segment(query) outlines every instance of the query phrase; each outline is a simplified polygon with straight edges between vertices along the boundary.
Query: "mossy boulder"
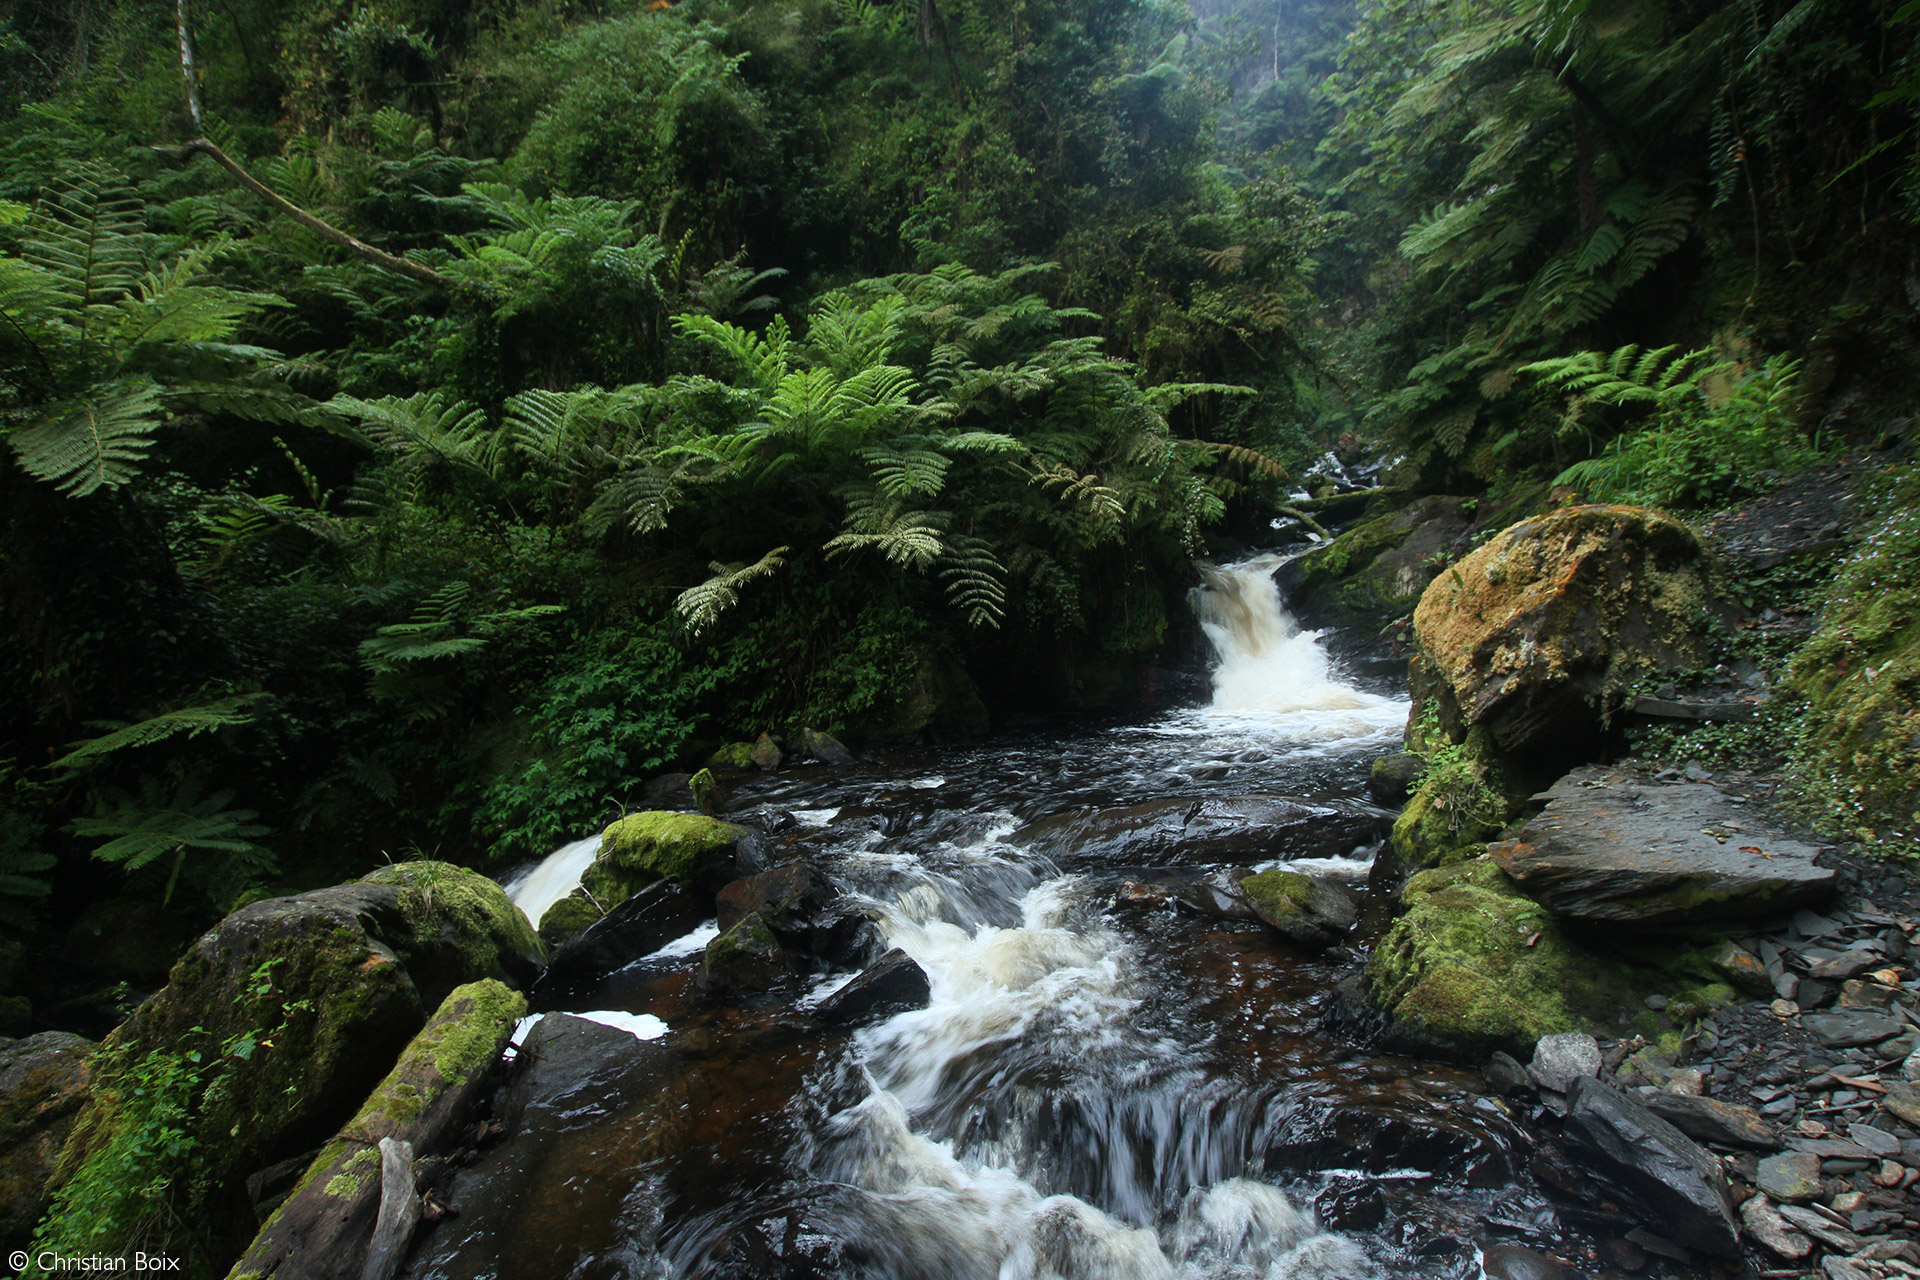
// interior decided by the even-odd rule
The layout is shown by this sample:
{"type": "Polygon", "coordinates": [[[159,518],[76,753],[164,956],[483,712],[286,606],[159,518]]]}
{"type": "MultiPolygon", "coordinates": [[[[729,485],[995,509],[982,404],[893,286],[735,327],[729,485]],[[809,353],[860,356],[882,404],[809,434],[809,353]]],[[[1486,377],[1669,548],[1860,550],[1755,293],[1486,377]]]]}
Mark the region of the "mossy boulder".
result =
{"type": "Polygon", "coordinates": [[[542,915],[538,929],[539,938],[551,953],[604,917],[602,909],[583,894],[576,893],[557,900],[542,915]]]}
{"type": "Polygon", "coordinates": [[[361,1275],[381,1198],[380,1144],[384,1138],[404,1143],[413,1157],[429,1156],[452,1145],[527,1006],[524,996],[490,979],[460,986],[450,993],[342,1131],[320,1151],[300,1183],[265,1223],[232,1273],[234,1277],[298,1276],[303,1280],[354,1280],[361,1275]]]}
{"type": "MultiPolygon", "coordinates": [[[[364,880],[291,897],[263,900],[236,911],[200,938],[176,964],[166,985],[105,1040],[92,1095],[61,1158],[57,1180],[108,1178],[126,1153],[129,1092],[142,1073],[170,1061],[188,1073],[191,1152],[187,1166],[147,1170],[180,1186],[181,1205],[194,1210],[188,1184],[206,1189],[199,1211],[210,1252],[230,1259],[253,1233],[241,1186],[248,1174],[318,1146],[346,1122],[439,1003],[457,986],[486,977],[525,987],[537,976],[543,955],[532,929],[495,881],[446,863],[419,862],[385,868],[364,880]]],[[[107,1252],[128,1241],[99,1239],[91,1247],[107,1252]]]]}
{"type": "Polygon", "coordinates": [[[1409,727],[1409,743],[1426,755],[1418,783],[1393,825],[1391,839],[1396,854],[1410,866],[1425,867],[1455,862],[1484,852],[1478,846],[1495,837],[1525,811],[1527,800],[1540,787],[1540,778],[1507,762],[1482,726],[1468,728],[1461,742],[1453,743],[1429,725],[1409,727]]]}
{"type": "Polygon", "coordinates": [[[646,884],[663,878],[675,880],[705,893],[712,893],[744,871],[759,868],[742,865],[744,851],[751,862],[752,834],[745,828],[702,815],[656,811],[630,814],[605,828],[598,857],[582,878],[582,889],[603,907],[610,909],[646,884]]]}
{"type": "Polygon", "coordinates": [[[1467,728],[1482,726],[1503,755],[1573,762],[1586,753],[1641,679],[1653,672],[1697,666],[1706,659],[1709,625],[1739,612],[1720,597],[1713,564],[1690,527],[1663,513],[1628,506],[1592,505],[1566,508],[1515,524],[1434,578],[1413,614],[1419,657],[1413,677],[1414,720],[1436,719],[1452,741],[1463,742],[1467,728]]]}
{"type": "Polygon", "coordinates": [[[87,1095],[94,1043],[64,1032],[45,1032],[20,1040],[0,1041],[0,1251],[9,1252],[27,1245],[35,1225],[48,1208],[47,1188],[60,1150],[87,1095]]]}
{"type": "Polygon", "coordinates": [[[1378,942],[1365,972],[1372,997],[1391,1019],[1389,1038],[1401,1048],[1477,1061],[1500,1049],[1526,1059],[1540,1036],[1561,1032],[1604,1030],[1637,1002],[1630,979],[1618,964],[1574,943],[1539,905],[1518,892],[1490,860],[1483,858],[1414,874],[1401,892],[1406,911],[1378,942]]]}
{"type": "Polygon", "coordinates": [[[1910,853],[1920,845],[1920,468],[1909,464],[1882,482],[1886,512],[1842,568],[1826,594],[1820,628],[1790,664],[1792,688],[1807,701],[1788,768],[1789,781],[1810,815],[1863,840],[1890,839],[1910,853]]]}
{"type": "Polygon", "coordinates": [[[750,741],[735,741],[726,744],[713,753],[704,764],[707,769],[721,771],[745,771],[755,768],[754,752],[755,744],[750,741]]]}
{"type": "Polygon", "coordinates": [[[1295,945],[1314,951],[1330,946],[1344,938],[1359,917],[1358,905],[1350,892],[1321,878],[1275,868],[1240,880],[1239,888],[1260,919],[1295,945]]]}
{"type": "Polygon", "coordinates": [[[1376,624],[1411,614],[1428,585],[1452,556],[1462,549],[1471,524],[1463,498],[1431,495],[1399,510],[1371,516],[1319,548],[1283,566],[1277,576],[1291,606],[1303,616],[1338,625],[1366,622],[1376,624]]]}
{"type": "Polygon", "coordinates": [[[704,956],[700,979],[701,988],[708,995],[721,998],[751,994],[770,990],[798,972],[798,963],[758,913],[747,915],[709,943],[704,956]]]}

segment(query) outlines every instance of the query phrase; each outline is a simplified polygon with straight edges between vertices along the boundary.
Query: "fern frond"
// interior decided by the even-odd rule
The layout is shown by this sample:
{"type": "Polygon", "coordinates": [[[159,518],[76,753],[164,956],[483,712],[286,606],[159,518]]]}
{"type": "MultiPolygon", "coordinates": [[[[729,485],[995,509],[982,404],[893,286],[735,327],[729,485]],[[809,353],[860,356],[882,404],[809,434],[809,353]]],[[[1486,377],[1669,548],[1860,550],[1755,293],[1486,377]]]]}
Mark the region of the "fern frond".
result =
{"type": "Polygon", "coordinates": [[[76,772],[85,769],[114,752],[148,746],[183,734],[191,738],[223,728],[252,723],[262,702],[272,697],[262,692],[232,696],[209,703],[173,710],[137,723],[116,725],[108,734],[70,744],[67,753],[50,764],[53,770],[76,772]]]}
{"type": "Polygon", "coordinates": [[[946,553],[940,558],[938,576],[945,582],[949,603],[966,613],[971,627],[997,627],[1003,619],[1005,610],[1005,569],[986,540],[970,535],[957,535],[949,538],[946,553]]]}
{"type": "Polygon", "coordinates": [[[784,558],[792,548],[782,545],[769,551],[753,564],[714,564],[710,566],[713,576],[694,587],[680,593],[673,605],[690,635],[698,638],[725,612],[737,604],[740,588],[758,578],[769,576],[784,564],[784,558]]]}
{"type": "Polygon", "coordinates": [[[74,397],[51,404],[36,422],[7,436],[23,470],[71,496],[82,497],[102,488],[116,488],[131,480],[153,444],[152,436],[164,419],[162,389],[149,378],[136,377],[95,384],[74,397]]]}

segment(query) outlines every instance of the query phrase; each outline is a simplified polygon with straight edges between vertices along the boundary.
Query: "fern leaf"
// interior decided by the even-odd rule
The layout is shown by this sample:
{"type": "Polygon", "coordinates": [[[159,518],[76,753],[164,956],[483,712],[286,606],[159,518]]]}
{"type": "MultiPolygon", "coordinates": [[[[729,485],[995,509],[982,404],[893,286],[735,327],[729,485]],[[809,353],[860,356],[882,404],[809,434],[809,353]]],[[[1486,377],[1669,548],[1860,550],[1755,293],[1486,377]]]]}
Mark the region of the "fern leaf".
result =
{"type": "Polygon", "coordinates": [[[71,744],[66,754],[52,762],[51,769],[76,772],[88,767],[114,752],[146,746],[184,734],[190,739],[223,728],[252,723],[261,703],[271,698],[265,692],[232,696],[209,703],[172,710],[133,724],[115,725],[110,733],[71,744]]]}
{"type": "Polygon", "coordinates": [[[78,498],[102,488],[116,488],[132,479],[153,443],[152,436],[163,420],[162,390],[149,378],[137,377],[96,384],[75,397],[52,404],[35,424],[10,434],[9,442],[24,470],[38,478],[55,484],[60,491],[78,498]]]}
{"type": "Polygon", "coordinates": [[[682,592],[676,597],[674,607],[690,634],[697,638],[713,625],[720,616],[737,604],[741,587],[758,578],[769,576],[784,564],[784,558],[792,548],[783,545],[769,551],[753,564],[712,564],[713,576],[694,587],[682,592]]]}

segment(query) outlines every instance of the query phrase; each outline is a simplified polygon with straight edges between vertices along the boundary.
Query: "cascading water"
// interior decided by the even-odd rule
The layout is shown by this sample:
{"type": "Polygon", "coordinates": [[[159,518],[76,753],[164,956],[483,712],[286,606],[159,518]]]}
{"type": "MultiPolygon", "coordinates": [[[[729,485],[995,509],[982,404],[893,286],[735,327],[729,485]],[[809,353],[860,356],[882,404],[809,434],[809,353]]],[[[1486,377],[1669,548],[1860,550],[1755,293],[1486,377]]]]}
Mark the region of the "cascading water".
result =
{"type": "MultiPolygon", "coordinates": [[[[1497,1163],[1503,1117],[1471,1110],[1427,1146],[1379,1136],[1430,1123],[1437,1070],[1361,1058],[1314,1030],[1319,1000],[1341,971],[1287,950],[1255,922],[1135,906],[1142,883],[1196,884],[1247,861],[1363,871],[1364,864],[1311,858],[1284,833],[1260,854],[1139,868],[1123,849],[1096,855],[1034,835],[1060,814],[1117,814],[1122,840],[1135,813],[1197,813],[1204,803],[1296,803],[1352,822],[1361,845],[1385,818],[1355,799],[1366,760],[1395,742],[1407,704],[1341,682],[1314,636],[1291,623],[1264,558],[1204,572],[1194,604],[1219,655],[1212,704],[1105,731],[891,755],[839,770],[803,769],[744,781],[733,808],[830,876],[929,977],[930,1004],[845,1036],[808,1021],[833,979],[801,978],[787,994],[747,1005],[708,1006],[693,993],[690,949],[669,947],[573,997],[576,1010],[656,1015],[672,1030],[648,1048],[679,1054],[679,1078],[704,1102],[676,1110],[675,1158],[625,1158],[632,1113],[609,1114],[476,1169],[459,1226],[438,1228],[409,1272],[419,1276],[835,1276],[935,1280],[1350,1280],[1377,1275],[1475,1277],[1472,1248],[1442,1267],[1430,1261],[1431,1218],[1463,1196],[1462,1220],[1491,1212],[1465,1182],[1442,1189],[1427,1150],[1468,1150],[1497,1163]],[[1324,1231],[1309,1202],[1314,1196],[1407,1195],[1431,1190],[1411,1230],[1324,1231]],[[1328,1136],[1342,1116],[1373,1126],[1352,1152],[1328,1136]],[[600,1211],[557,1206],[547,1187],[554,1176],[600,1211]],[[554,1148],[567,1152],[565,1167],[533,1175],[554,1148]]],[[[515,887],[530,918],[577,880],[594,842],[570,844],[515,887]]]]}

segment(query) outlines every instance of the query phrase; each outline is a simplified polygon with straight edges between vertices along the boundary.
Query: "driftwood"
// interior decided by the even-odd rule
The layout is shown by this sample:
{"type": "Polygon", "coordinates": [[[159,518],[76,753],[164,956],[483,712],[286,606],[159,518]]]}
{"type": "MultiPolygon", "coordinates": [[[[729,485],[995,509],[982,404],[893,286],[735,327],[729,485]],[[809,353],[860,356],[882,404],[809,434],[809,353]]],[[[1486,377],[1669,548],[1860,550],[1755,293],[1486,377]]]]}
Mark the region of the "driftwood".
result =
{"type": "Polygon", "coordinates": [[[412,1143],[390,1137],[381,1138],[379,1145],[382,1163],[382,1180],[379,1210],[360,1280],[390,1280],[402,1261],[414,1230],[422,1215],[421,1201],[414,1184],[412,1143]]]}

